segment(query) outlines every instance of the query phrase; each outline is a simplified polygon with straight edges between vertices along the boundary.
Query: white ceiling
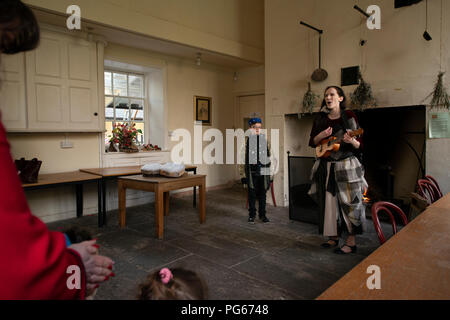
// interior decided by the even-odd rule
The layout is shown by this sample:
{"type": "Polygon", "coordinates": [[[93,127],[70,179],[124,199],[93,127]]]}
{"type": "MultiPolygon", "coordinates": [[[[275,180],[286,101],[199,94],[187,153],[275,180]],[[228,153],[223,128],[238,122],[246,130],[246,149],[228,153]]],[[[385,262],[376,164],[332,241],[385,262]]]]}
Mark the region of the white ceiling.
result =
{"type": "MultiPolygon", "coordinates": [[[[202,62],[213,64],[236,70],[242,68],[258,66],[257,64],[234,57],[189,46],[177,43],[150,37],[140,34],[119,29],[115,27],[102,25],[93,21],[82,20],[82,31],[88,32],[93,34],[100,35],[108,42],[117,43],[122,45],[156,52],[167,55],[195,60],[197,53],[201,53],[202,62]]],[[[67,17],[57,12],[52,12],[38,8],[32,8],[39,22],[54,25],[61,27],[66,27],[66,21],[67,17]]]]}

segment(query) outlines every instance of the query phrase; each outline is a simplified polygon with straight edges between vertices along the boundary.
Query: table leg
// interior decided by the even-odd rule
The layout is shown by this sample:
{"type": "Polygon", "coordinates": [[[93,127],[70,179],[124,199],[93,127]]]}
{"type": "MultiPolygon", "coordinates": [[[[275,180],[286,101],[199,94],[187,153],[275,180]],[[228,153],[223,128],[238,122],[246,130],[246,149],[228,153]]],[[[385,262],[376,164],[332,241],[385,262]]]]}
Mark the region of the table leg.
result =
{"type": "Polygon", "coordinates": [[[103,179],[99,179],[98,181],[97,179],[98,197],[98,227],[102,227],[103,226],[103,222],[102,205],[102,185],[101,180],[103,179]]]}
{"type": "Polygon", "coordinates": [[[164,192],[164,215],[167,216],[169,215],[169,205],[170,191],[166,191],[168,192],[164,192]]]}
{"type": "Polygon", "coordinates": [[[118,179],[118,186],[119,206],[119,225],[121,228],[125,227],[126,223],[126,189],[122,181],[118,179]]]}
{"type": "Polygon", "coordinates": [[[164,198],[163,192],[159,190],[158,186],[155,191],[155,216],[157,236],[158,239],[163,239],[164,221],[163,210],[164,212],[164,201],[163,196],[164,198]]]}
{"type": "Polygon", "coordinates": [[[200,201],[199,205],[199,209],[200,223],[204,223],[206,218],[206,190],[205,181],[203,181],[203,182],[199,187],[199,201],[200,201]]]}
{"type": "MultiPolygon", "coordinates": [[[[193,206],[195,209],[196,205],[196,191],[197,187],[195,186],[194,185],[193,192],[193,206]]],[[[195,168],[194,171],[194,175],[197,174],[197,170],[195,168]]]]}
{"type": "Polygon", "coordinates": [[[107,210],[106,209],[106,179],[104,178],[103,177],[101,182],[102,184],[102,203],[103,201],[102,210],[102,221],[103,225],[106,225],[107,220],[106,215],[107,210]]]}
{"type": "Polygon", "coordinates": [[[83,186],[81,182],[80,184],[76,184],[76,206],[77,218],[79,218],[83,216],[83,186]]]}
{"type": "Polygon", "coordinates": [[[193,207],[196,208],[196,195],[197,189],[196,191],[197,187],[195,185],[193,188],[193,207]]]}

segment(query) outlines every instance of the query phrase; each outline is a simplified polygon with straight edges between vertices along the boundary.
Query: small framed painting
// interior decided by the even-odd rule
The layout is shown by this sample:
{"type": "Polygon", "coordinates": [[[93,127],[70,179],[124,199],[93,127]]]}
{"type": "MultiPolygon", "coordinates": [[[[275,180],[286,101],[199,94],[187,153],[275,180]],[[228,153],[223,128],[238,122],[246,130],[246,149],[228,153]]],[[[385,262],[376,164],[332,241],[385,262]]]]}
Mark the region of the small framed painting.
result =
{"type": "Polygon", "coordinates": [[[203,123],[201,124],[204,125],[211,125],[212,111],[212,98],[210,97],[194,96],[194,121],[203,123]]]}

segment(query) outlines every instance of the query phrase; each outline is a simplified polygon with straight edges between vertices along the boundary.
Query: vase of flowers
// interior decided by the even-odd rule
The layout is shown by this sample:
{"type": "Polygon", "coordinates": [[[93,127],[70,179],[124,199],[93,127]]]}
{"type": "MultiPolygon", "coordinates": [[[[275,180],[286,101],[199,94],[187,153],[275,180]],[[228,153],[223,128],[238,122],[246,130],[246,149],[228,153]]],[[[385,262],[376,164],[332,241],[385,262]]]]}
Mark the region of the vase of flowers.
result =
{"type": "Polygon", "coordinates": [[[130,123],[132,124],[126,123],[119,124],[114,123],[113,126],[112,135],[110,140],[110,144],[118,144],[119,150],[121,152],[138,152],[139,150],[136,144],[137,142],[137,134],[142,133],[141,129],[135,129],[135,123],[130,123]]]}

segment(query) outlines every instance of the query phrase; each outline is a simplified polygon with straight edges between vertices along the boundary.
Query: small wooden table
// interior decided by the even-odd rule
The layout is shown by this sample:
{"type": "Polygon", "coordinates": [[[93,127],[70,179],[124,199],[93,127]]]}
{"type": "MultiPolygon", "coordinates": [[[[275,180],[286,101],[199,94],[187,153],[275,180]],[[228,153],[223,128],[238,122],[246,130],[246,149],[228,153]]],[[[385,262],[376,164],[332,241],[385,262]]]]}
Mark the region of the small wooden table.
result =
{"type": "Polygon", "coordinates": [[[321,300],[364,299],[378,299],[389,300],[393,299],[410,300],[441,299],[447,301],[450,297],[450,192],[429,207],[401,230],[333,285],[320,295],[317,299],[321,300]],[[368,279],[372,274],[367,274],[367,268],[372,265],[377,265],[380,269],[381,289],[375,289],[369,290],[366,284],[368,279]]]}
{"type": "MultiPolygon", "coordinates": [[[[80,169],[81,172],[97,175],[101,179],[100,192],[101,197],[100,201],[102,206],[102,217],[101,219],[102,225],[106,224],[106,184],[107,180],[114,180],[121,176],[127,176],[140,174],[142,166],[138,165],[138,166],[111,167],[101,168],[96,168],[80,169]]],[[[185,171],[192,171],[196,175],[197,166],[187,165],[186,164],[185,171]]],[[[193,202],[194,207],[196,207],[196,187],[194,187],[193,202]]]]}
{"type": "Polygon", "coordinates": [[[163,239],[164,221],[164,215],[169,215],[169,191],[190,187],[199,186],[199,213],[200,223],[204,223],[206,216],[206,179],[206,175],[188,175],[186,172],[184,175],[178,178],[158,177],[145,177],[141,175],[137,175],[118,178],[119,210],[119,225],[123,228],[126,224],[126,189],[134,189],[152,192],[155,192],[155,208],[156,234],[158,239],[163,239]]]}
{"type": "Polygon", "coordinates": [[[102,223],[101,206],[101,178],[97,175],[87,173],[78,171],[74,171],[72,172],[66,172],[50,174],[39,174],[37,183],[21,184],[25,191],[32,190],[50,188],[60,186],[75,185],[76,189],[76,205],[77,217],[81,217],[83,214],[83,184],[86,182],[91,182],[96,181],[98,188],[98,212],[99,227],[102,223]]]}

